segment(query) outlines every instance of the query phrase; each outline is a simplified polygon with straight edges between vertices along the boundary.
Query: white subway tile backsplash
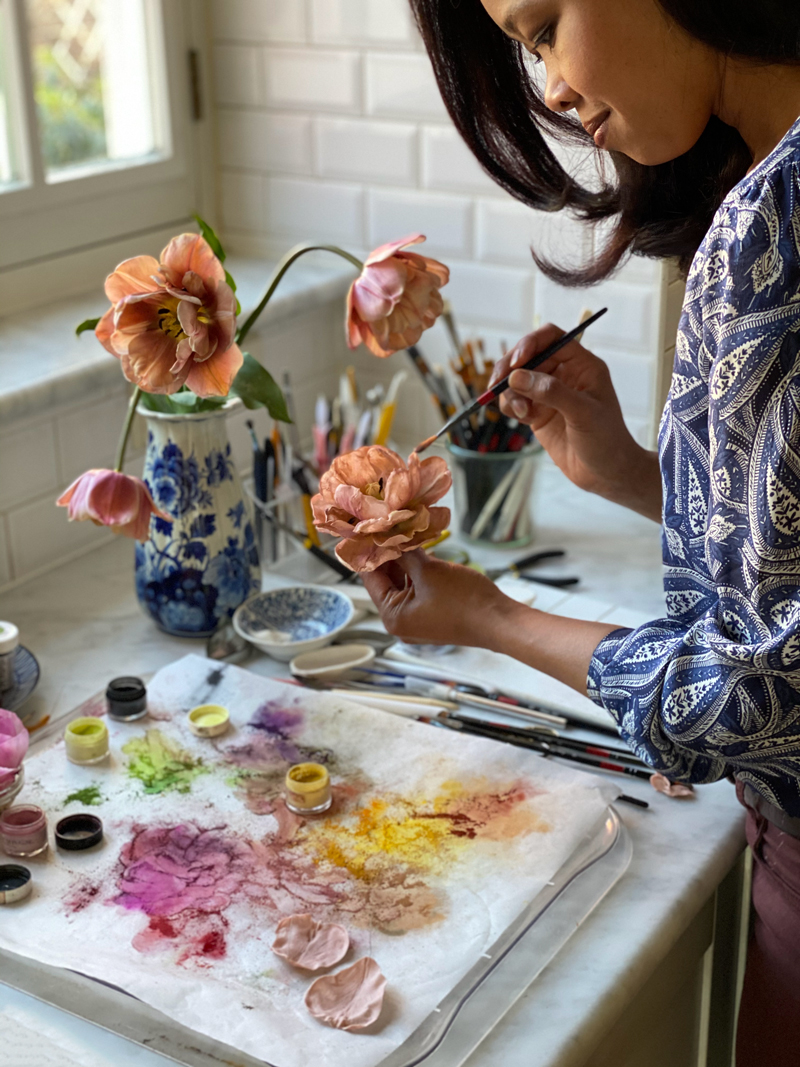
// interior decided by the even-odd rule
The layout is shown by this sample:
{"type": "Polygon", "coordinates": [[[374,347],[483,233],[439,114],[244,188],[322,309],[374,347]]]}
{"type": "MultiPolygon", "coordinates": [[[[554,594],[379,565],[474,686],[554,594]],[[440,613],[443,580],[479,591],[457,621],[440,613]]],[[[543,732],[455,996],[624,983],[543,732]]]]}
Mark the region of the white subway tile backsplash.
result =
{"type": "Polygon", "coordinates": [[[128,406],[127,392],[121,388],[117,395],[73,410],[60,416],[56,421],[61,481],[65,487],[86,470],[94,468],[107,468],[113,466],[121,430],[128,406]]]}
{"type": "Polygon", "coordinates": [[[371,122],[360,119],[321,119],[316,120],[317,173],[322,177],[341,178],[364,181],[391,182],[397,184],[414,184],[416,176],[416,129],[412,124],[371,122]]]}
{"type": "Polygon", "coordinates": [[[430,61],[426,54],[396,54],[375,53],[366,55],[367,110],[369,114],[384,117],[406,117],[424,119],[445,119],[447,114],[434,77],[430,61]]]}
{"type": "Polygon", "coordinates": [[[563,213],[550,214],[535,210],[515,201],[497,199],[479,201],[477,207],[477,253],[479,259],[489,262],[511,263],[533,267],[531,249],[564,265],[577,265],[590,257],[592,252],[591,233],[588,228],[563,213]]]}
{"type": "Polygon", "coordinates": [[[356,111],[360,102],[360,60],[357,53],[319,50],[267,49],[265,53],[265,102],[274,107],[295,107],[325,111],[338,110],[356,111]]]}
{"type": "Polygon", "coordinates": [[[426,188],[478,193],[501,192],[484,171],[454,128],[446,126],[428,126],[422,128],[423,184],[426,188]]]}
{"type": "Polygon", "coordinates": [[[530,328],[532,311],[533,281],[533,272],[461,262],[449,264],[451,271],[450,283],[442,292],[452,305],[457,318],[463,322],[502,327],[523,332],[530,328]]]}
{"type": "Polygon", "coordinates": [[[12,574],[11,570],[7,536],[6,534],[5,523],[2,516],[0,516],[0,587],[8,583],[11,579],[12,574]]]}
{"type": "Polygon", "coordinates": [[[611,373],[612,380],[625,416],[648,418],[653,410],[656,365],[654,361],[615,351],[601,351],[597,352],[607,364],[611,373]]]}
{"type": "Polygon", "coordinates": [[[471,235],[472,201],[466,197],[409,191],[376,189],[368,193],[369,243],[372,247],[397,239],[407,234],[422,233],[428,238],[426,243],[413,249],[423,254],[440,258],[446,256],[470,257],[471,249],[471,235]]]}
{"type": "Polygon", "coordinates": [[[259,50],[253,46],[225,44],[214,46],[214,75],[215,97],[217,104],[256,106],[260,101],[260,81],[258,69],[259,50]]]}
{"type": "Polygon", "coordinates": [[[277,115],[262,111],[250,111],[223,109],[218,112],[219,161],[222,167],[238,167],[268,171],[310,174],[312,170],[311,121],[308,117],[295,115],[277,115]]]}
{"type": "Polygon", "coordinates": [[[211,0],[214,39],[218,41],[225,40],[292,42],[303,42],[306,38],[305,0],[211,0]]]}
{"type": "Polygon", "coordinates": [[[587,308],[595,311],[607,305],[609,312],[591,328],[584,342],[591,350],[594,345],[625,349],[656,360],[658,345],[658,315],[659,307],[658,292],[651,286],[633,286],[614,281],[606,282],[586,290],[564,289],[540,274],[537,279],[535,308],[538,321],[542,324],[551,321],[568,330],[578,322],[581,312],[587,308]]]}
{"type": "Polygon", "coordinates": [[[58,482],[55,440],[52,423],[40,421],[0,436],[0,508],[6,508],[40,493],[56,489],[58,482]]]}
{"type": "Polygon", "coordinates": [[[258,174],[254,174],[223,170],[220,174],[219,186],[223,225],[230,229],[262,232],[266,231],[264,177],[258,174]]]}
{"type": "Polygon", "coordinates": [[[298,239],[327,239],[341,241],[351,245],[363,246],[363,192],[360,186],[275,178],[267,182],[267,224],[270,232],[289,235],[298,239]]]}
{"type": "Polygon", "coordinates": [[[113,536],[107,529],[96,526],[91,522],[68,522],[66,509],[56,507],[53,497],[49,496],[10,512],[7,518],[9,529],[11,553],[15,578],[19,578],[48,565],[57,559],[94,543],[99,546],[113,536]]]}
{"type": "Polygon", "coordinates": [[[399,45],[415,43],[417,36],[407,0],[311,0],[311,37],[314,42],[324,44],[351,45],[399,45]]]}

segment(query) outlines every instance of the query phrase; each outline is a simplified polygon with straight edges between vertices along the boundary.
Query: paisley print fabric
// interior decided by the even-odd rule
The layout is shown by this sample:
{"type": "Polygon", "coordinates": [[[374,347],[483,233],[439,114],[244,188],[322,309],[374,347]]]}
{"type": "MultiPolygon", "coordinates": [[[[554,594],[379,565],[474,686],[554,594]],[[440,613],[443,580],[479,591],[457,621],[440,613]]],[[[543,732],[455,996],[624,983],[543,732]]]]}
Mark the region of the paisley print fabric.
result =
{"type": "Polygon", "coordinates": [[[793,816],[800,816],[800,121],[770,156],[732,191],[721,206],[691,268],[677,341],[673,378],[661,425],[659,447],[664,492],[663,547],[667,617],[634,630],[616,630],[596,648],[588,679],[588,694],[611,713],[625,739],[642,758],[672,779],[707,784],[731,773],[793,816]]]}

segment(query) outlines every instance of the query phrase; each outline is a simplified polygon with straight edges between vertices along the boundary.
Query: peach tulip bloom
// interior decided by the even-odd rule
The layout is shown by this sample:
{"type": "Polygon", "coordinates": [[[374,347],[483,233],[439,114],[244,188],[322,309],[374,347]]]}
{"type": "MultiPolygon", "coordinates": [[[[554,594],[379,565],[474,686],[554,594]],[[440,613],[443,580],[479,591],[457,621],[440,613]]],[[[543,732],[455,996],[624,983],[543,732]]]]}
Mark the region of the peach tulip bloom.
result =
{"type": "Polygon", "coordinates": [[[444,460],[436,456],[422,460],[414,453],[406,465],[400,456],[386,447],[372,445],[338,456],[320,480],[320,491],[312,500],[315,527],[342,538],[335,550],[340,560],[355,572],[369,572],[438,536],[450,523],[450,511],[446,507],[430,507],[448,491],[452,480],[444,460]]]}
{"type": "Polygon", "coordinates": [[[138,478],[106,469],[94,469],[86,472],[73,482],[57,501],[57,506],[67,506],[69,522],[90,520],[97,525],[108,526],[113,532],[142,541],[149,537],[150,518],[153,514],[171,523],[172,517],[157,508],[145,483],[138,478]]]}
{"type": "Polygon", "coordinates": [[[424,331],[433,325],[444,308],[439,289],[449,281],[449,269],[435,260],[410,252],[401,251],[402,247],[423,242],[426,238],[418,233],[382,246],[371,253],[365,262],[361,274],[353,283],[348,293],[346,327],[348,346],[353,349],[363,342],[375,356],[384,358],[417,342],[424,331]]]}
{"type": "Polygon", "coordinates": [[[160,262],[149,256],[139,256],[125,261],[106,279],[105,292],[113,305],[96,326],[95,334],[108,351],[120,359],[125,378],[149,393],[174,393],[185,383],[198,397],[226,396],[244,358],[234,341],[236,296],[226,281],[223,266],[203,237],[188,233],[172,239],[162,252],[160,262]]]}

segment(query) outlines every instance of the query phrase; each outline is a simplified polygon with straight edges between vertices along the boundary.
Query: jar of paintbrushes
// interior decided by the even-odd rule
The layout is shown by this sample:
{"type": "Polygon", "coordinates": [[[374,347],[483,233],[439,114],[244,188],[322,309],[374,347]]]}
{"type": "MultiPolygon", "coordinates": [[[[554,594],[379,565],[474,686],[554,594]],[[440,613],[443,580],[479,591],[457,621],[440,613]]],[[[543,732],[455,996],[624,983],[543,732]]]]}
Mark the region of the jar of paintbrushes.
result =
{"type": "Polygon", "coordinates": [[[520,547],[529,543],[533,536],[531,498],[535,473],[541,447],[533,438],[514,451],[493,451],[481,452],[447,441],[454,486],[454,517],[458,530],[472,541],[508,547],[520,547]]]}

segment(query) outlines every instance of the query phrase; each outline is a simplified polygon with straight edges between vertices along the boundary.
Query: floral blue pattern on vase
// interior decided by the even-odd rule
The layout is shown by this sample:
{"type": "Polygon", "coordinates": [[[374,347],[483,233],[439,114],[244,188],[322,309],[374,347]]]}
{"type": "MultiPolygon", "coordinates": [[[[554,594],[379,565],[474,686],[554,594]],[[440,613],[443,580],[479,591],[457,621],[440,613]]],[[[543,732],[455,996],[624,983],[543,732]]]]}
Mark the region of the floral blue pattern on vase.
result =
{"type": "Polygon", "coordinates": [[[142,411],[149,424],[144,478],[158,508],[172,517],[170,522],[153,516],[149,541],[136,545],[135,568],[136,592],[141,605],[163,630],[177,636],[207,636],[259,587],[257,552],[252,528],[247,514],[226,431],[225,417],[232,404],[219,410],[192,415],[173,415],[142,411]]]}

